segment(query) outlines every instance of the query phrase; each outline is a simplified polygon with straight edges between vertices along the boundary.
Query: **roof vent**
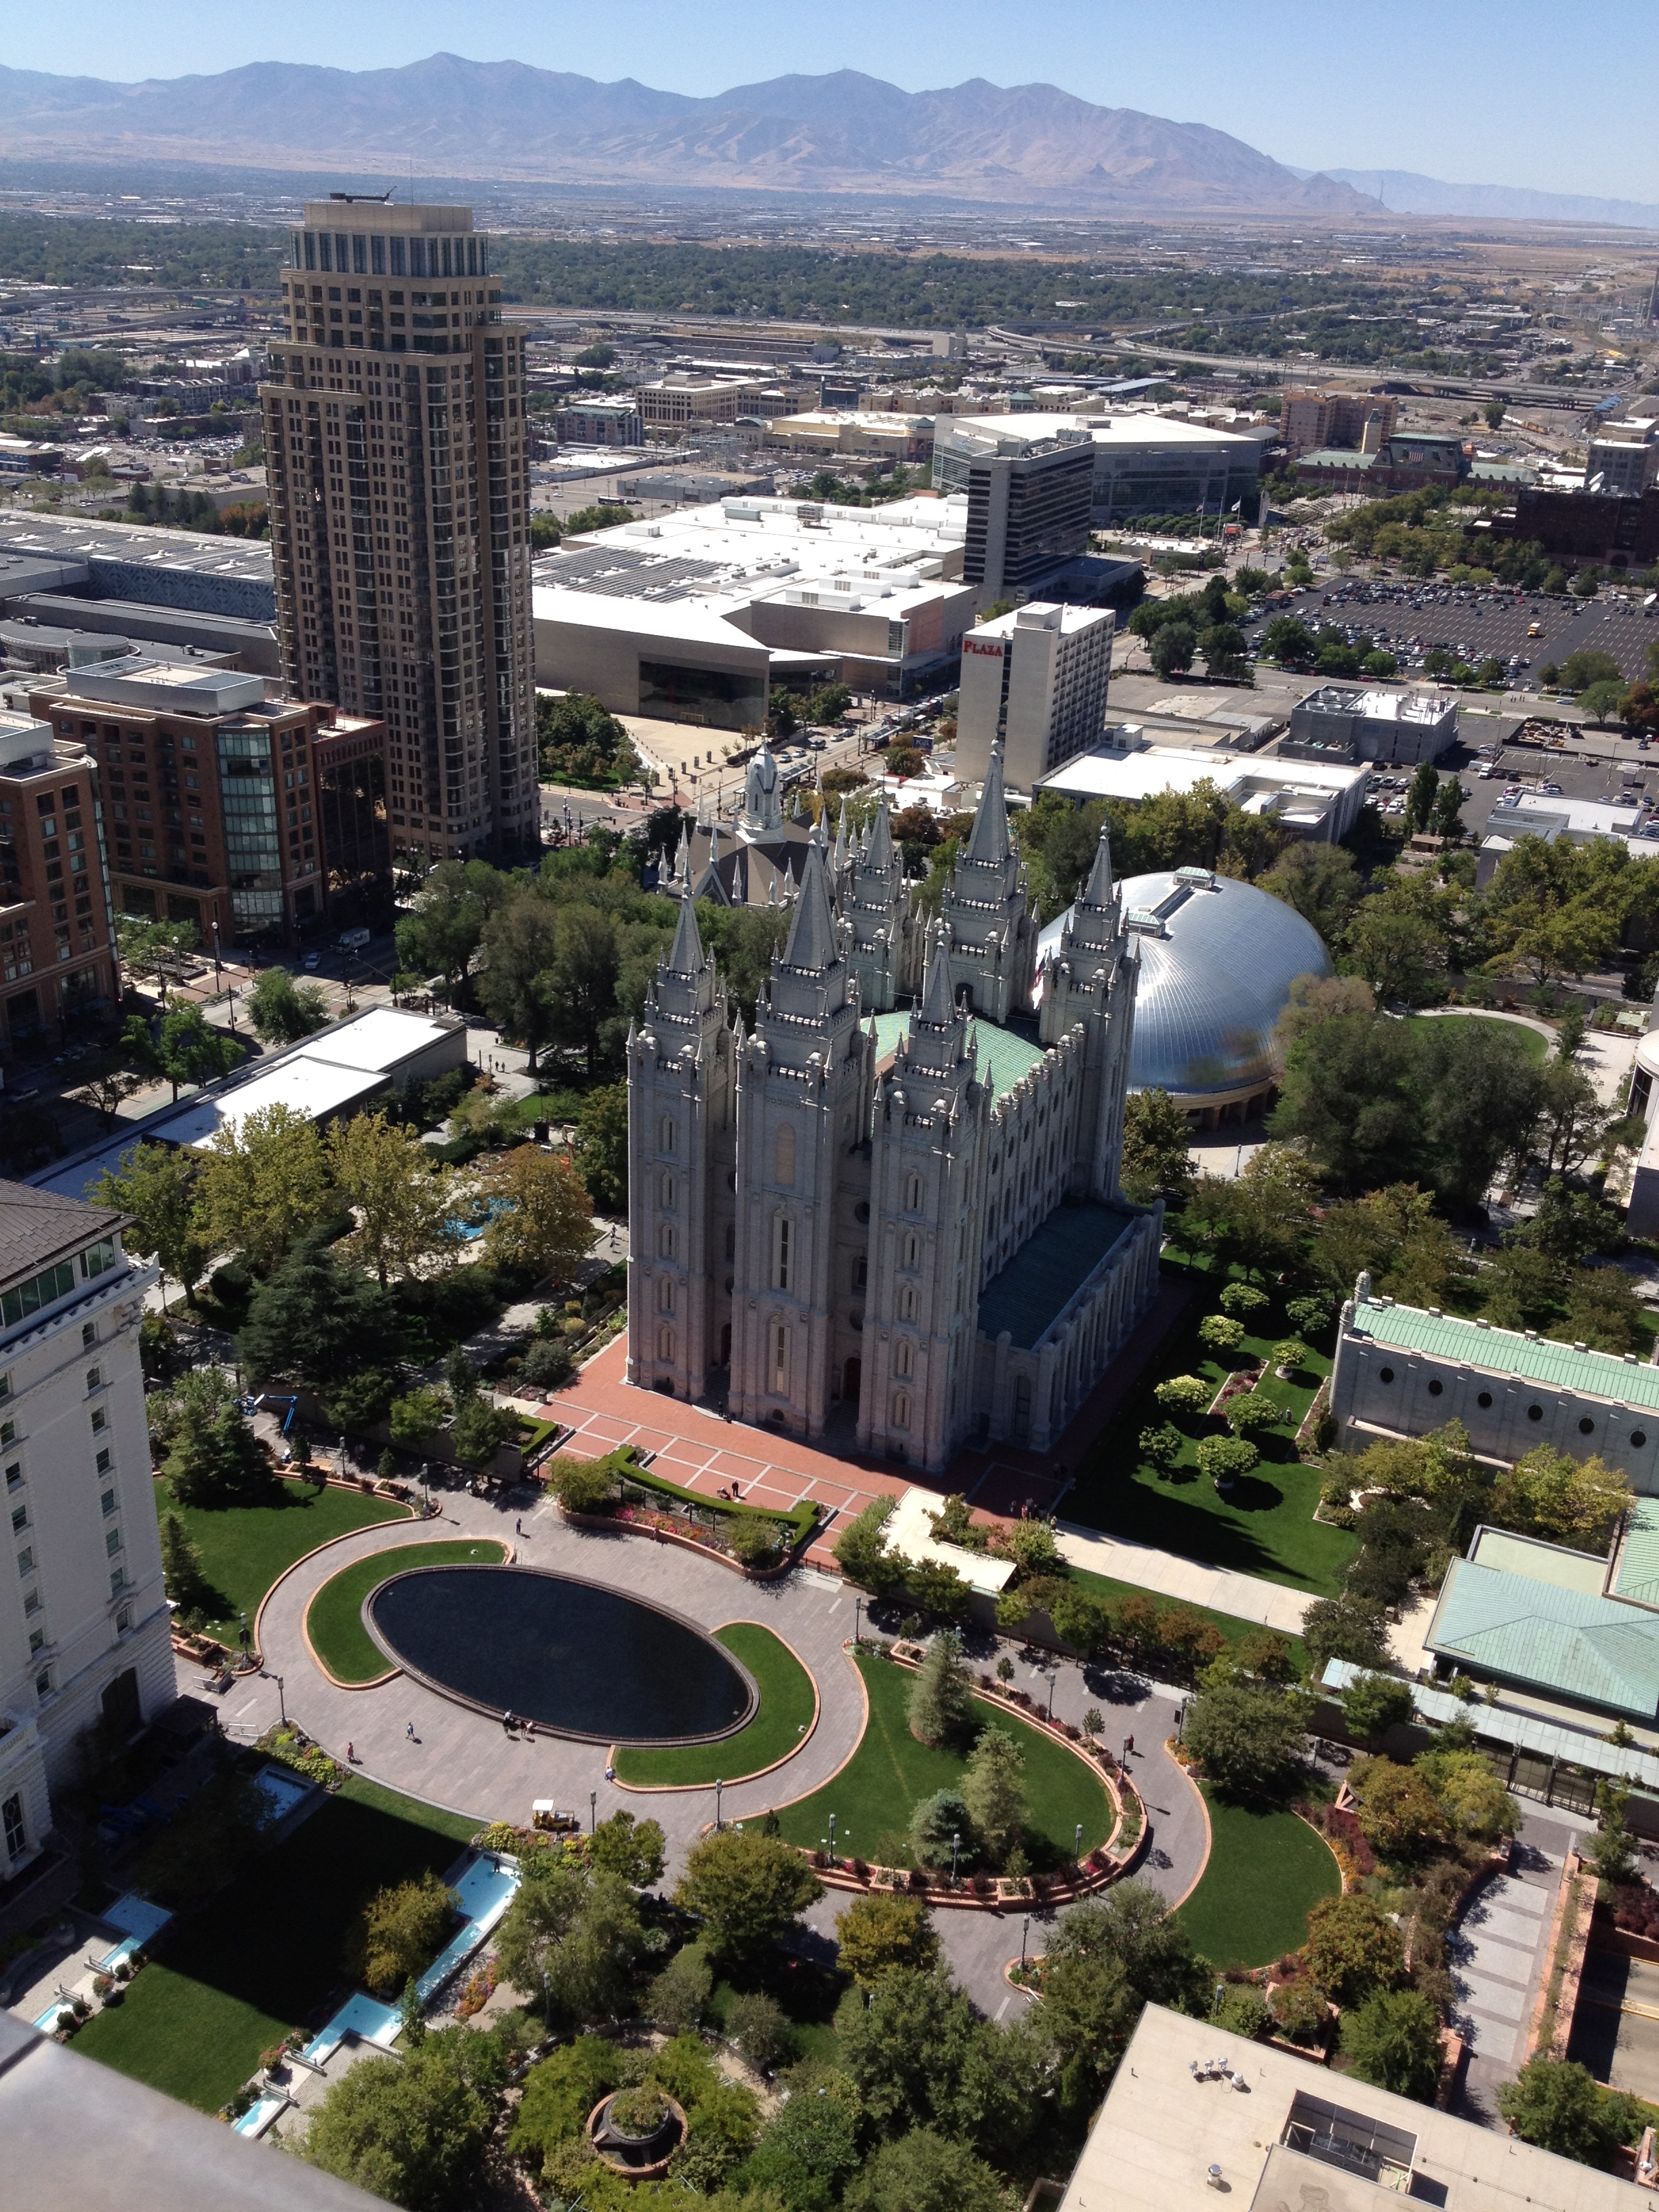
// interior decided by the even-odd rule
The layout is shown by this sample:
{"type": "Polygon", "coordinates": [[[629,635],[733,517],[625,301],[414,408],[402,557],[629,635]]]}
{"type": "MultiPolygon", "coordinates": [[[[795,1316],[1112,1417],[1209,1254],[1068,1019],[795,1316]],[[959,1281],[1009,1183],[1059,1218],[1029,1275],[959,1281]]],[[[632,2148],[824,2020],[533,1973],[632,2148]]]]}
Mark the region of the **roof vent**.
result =
{"type": "Polygon", "coordinates": [[[1431,1306],[1427,1310],[1432,1317],[1443,1317],[1442,1309],[1431,1306]]]}
{"type": "Polygon", "coordinates": [[[1492,1326],[1487,1318],[1481,1316],[1476,1316],[1474,1325],[1477,1328],[1488,1329],[1492,1326]]]}
{"type": "Polygon", "coordinates": [[[1627,1352],[1623,1356],[1624,1364],[1638,1364],[1638,1356],[1634,1352],[1627,1352]]]}
{"type": "Polygon", "coordinates": [[[1573,1348],[1576,1352],[1583,1352],[1589,1349],[1586,1340],[1574,1340],[1573,1348]]]}
{"type": "Polygon", "coordinates": [[[1525,1330],[1525,1336],[1528,1340],[1536,1340],[1538,1334],[1536,1328],[1529,1328],[1525,1330]]]}

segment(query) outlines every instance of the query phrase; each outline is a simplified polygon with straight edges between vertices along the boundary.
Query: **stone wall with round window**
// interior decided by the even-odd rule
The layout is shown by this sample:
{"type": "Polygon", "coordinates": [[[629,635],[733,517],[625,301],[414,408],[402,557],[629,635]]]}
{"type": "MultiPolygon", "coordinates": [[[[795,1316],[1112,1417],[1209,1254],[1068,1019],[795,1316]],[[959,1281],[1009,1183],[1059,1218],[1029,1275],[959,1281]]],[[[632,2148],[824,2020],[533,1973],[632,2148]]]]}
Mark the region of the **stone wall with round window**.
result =
{"type": "Polygon", "coordinates": [[[1543,1409],[1540,1405],[1534,1404],[1527,1408],[1527,1418],[1533,1422],[1541,1421],[1543,1415],[1543,1409]]]}
{"type": "Polygon", "coordinates": [[[1484,1390],[1478,1394],[1477,1404],[1482,1410],[1490,1409],[1493,1403],[1493,1396],[1490,1391],[1484,1390]]]}
{"type": "Polygon", "coordinates": [[[1395,1379],[1395,1372],[1392,1367],[1384,1365],[1378,1371],[1378,1380],[1383,1384],[1391,1384],[1395,1379]]]}
{"type": "Polygon", "coordinates": [[[1437,1397],[1443,1394],[1444,1386],[1443,1382],[1438,1378],[1431,1378],[1427,1384],[1428,1395],[1437,1397]]]}

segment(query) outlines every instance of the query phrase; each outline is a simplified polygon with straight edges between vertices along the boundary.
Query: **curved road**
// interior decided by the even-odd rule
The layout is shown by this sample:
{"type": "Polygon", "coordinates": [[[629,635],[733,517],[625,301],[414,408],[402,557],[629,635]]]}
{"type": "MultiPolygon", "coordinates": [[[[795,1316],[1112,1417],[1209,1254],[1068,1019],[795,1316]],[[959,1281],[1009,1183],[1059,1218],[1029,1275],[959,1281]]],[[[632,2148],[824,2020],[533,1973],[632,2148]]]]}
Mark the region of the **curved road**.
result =
{"type": "MultiPolygon", "coordinates": [[[[760,1621],[792,1645],[820,1684],[819,1723],[801,1750],[763,1780],[725,1790],[723,1816],[741,1820],[822,1786],[850,1757],[861,1731],[864,1711],[854,1670],[842,1646],[854,1630],[854,1593],[817,1571],[799,1570],[778,1584],[755,1583],[679,1547],[564,1526],[550,1500],[522,1492],[503,1504],[459,1492],[441,1492],[442,1519],[382,1524],[333,1544],[293,1570],[264,1605],[259,1628],[267,1676],[281,1674],[287,1713],[339,1760],[354,1747],[357,1771],[410,1796],[487,1820],[527,1820],[533,1797],[585,1808],[592,1794],[599,1819],[622,1807],[660,1820],[667,1838],[670,1878],[714,1814],[713,1788],[667,1793],[624,1790],[605,1780],[600,1747],[538,1734],[533,1742],[401,1675],[376,1688],[351,1691],[330,1683],[310,1656],[301,1627],[310,1598],[339,1569],[376,1551],[475,1534],[511,1542],[524,1561],[657,1601],[710,1631],[736,1619],[760,1621]]],[[[1152,1835],[1141,1876],[1178,1900],[1201,1873],[1207,1837],[1196,1792],[1161,1747],[1174,1726],[1174,1693],[1060,1662],[1053,1684],[1055,1717],[1079,1723],[1091,1704],[1104,1714],[1109,1741],[1135,1736],[1134,1773],[1148,1802],[1152,1835]]],[[[1020,1949],[1021,1915],[942,1910],[935,1920],[951,1968],[977,2002],[995,2016],[1014,2005],[1001,1968],[1020,1949]]],[[[276,1718],[276,1684],[256,1678],[232,1691],[224,1720],[233,1733],[255,1735],[276,1718]]],[[[847,1896],[830,1892],[806,1917],[826,1937],[847,1896]]],[[[1049,1680],[1017,1660],[1021,1685],[1046,1698],[1049,1680]]],[[[1034,1916],[1030,1948],[1042,1948],[1045,1915],[1034,1916]]]]}

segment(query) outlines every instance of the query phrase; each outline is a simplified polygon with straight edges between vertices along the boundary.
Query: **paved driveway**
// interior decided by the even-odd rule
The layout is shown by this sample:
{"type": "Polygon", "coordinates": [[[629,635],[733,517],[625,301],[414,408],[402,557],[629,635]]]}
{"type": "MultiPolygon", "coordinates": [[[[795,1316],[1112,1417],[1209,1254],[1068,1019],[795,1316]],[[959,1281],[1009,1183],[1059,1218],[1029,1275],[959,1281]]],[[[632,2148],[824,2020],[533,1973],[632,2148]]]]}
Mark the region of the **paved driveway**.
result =
{"type": "MultiPolygon", "coordinates": [[[[724,1790],[724,1817],[744,1820],[823,1786],[852,1755],[862,1728],[863,1707],[853,1665],[842,1647],[853,1630],[854,1594],[833,1578],[806,1568],[775,1584],[753,1583],[678,1547],[565,1527],[550,1501],[497,1504],[459,1492],[443,1493],[444,1518],[360,1531],[295,1569],[266,1606],[260,1626],[267,1671],[230,1691],[222,1720],[229,1731],[247,1740],[276,1719],[279,1672],[289,1715],[339,1759],[352,1744],[361,1773],[409,1795],[486,1820],[526,1820],[534,1797],[584,1808],[592,1794],[599,1820],[621,1807],[660,1820],[667,1837],[670,1883],[714,1811],[713,1788],[659,1794],[623,1790],[605,1779],[603,1749],[539,1734],[533,1742],[401,1675],[375,1689],[337,1688],[308,1656],[301,1626],[312,1595],[338,1569],[379,1549],[477,1534],[510,1542],[525,1562],[659,1601],[709,1631],[733,1620],[759,1620],[793,1647],[819,1684],[823,1707],[815,1732],[788,1763],[762,1781],[724,1790]]],[[[1178,1694],[1131,1678],[1054,1662],[1052,1673],[1024,1662],[1012,1646],[1018,1684],[1052,1704],[1055,1717],[1079,1723],[1091,1705],[1103,1712],[1109,1742],[1135,1737],[1132,1766],[1148,1803],[1152,1833],[1142,1875],[1176,1902],[1201,1873],[1208,1838],[1197,1792],[1161,1747],[1173,1730],[1178,1694]]],[[[942,1911],[936,1919],[947,1961],[975,2002],[996,2015],[1012,1997],[1001,1968],[1019,1950],[1022,1915],[942,1911]]],[[[808,1917],[823,1938],[848,1899],[830,1893],[808,1917]]],[[[1030,1948],[1042,1949],[1052,1914],[1031,1917],[1030,1948]]]]}

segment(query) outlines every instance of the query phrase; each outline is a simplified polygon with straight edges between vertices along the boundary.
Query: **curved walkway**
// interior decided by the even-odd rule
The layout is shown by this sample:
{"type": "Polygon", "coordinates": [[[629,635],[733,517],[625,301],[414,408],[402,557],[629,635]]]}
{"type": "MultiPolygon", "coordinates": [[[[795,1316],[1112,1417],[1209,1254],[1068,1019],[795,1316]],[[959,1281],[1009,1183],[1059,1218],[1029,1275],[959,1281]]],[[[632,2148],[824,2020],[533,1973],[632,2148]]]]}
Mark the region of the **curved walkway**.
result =
{"type": "MultiPolygon", "coordinates": [[[[339,1760],[352,1743],[359,1772],[404,1793],[487,1820],[526,1820],[534,1797],[586,1809],[592,1792],[599,1820],[622,1807],[664,1826],[671,1881],[715,1809],[713,1788],[658,1793],[623,1790],[605,1780],[602,1749],[539,1734],[532,1743],[404,1676],[356,1692],[330,1683],[310,1656],[303,1634],[304,1613],[317,1588],[343,1567],[374,1552],[460,1535],[509,1541],[523,1561],[659,1601],[710,1631],[734,1619],[757,1620],[793,1645],[819,1685],[823,1705],[817,1728],[799,1753],[759,1782],[724,1790],[723,1816],[743,1820],[827,1784],[855,1749],[865,1717],[855,1673],[842,1646],[853,1630],[853,1593],[815,1571],[799,1571],[776,1584],[751,1583],[680,1548],[565,1527],[550,1502],[501,1505],[460,1492],[444,1492],[441,1520],[386,1525],[354,1534],[297,1565],[266,1601],[260,1625],[267,1675],[282,1674],[288,1714],[339,1760]]],[[[1053,1683],[1054,1717],[1079,1723],[1091,1705],[1101,1711],[1114,1747],[1133,1735],[1133,1771],[1148,1805],[1152,1838],[1139,1876],[1178,1902],[1201,1874],[1208,1840],[1198,1794],[1162,1747],[1174,1730],[1178,1692],[1060,1662],[1053,1683]]],[[[1015,2004],[1001,1968],[1019,1950],[1022,1914],[939,1911],[935,1917],[945,1959],[970,1996],[994,2016],[1015,2004]]],[[[255,1677],[230,1692],[223,1720],[236,1733],[257,1733],[276,1718],[276,1684],[255,1677]]],[[[825,1936],[848,1898],[830,1892],[806,1917],[825,1936]]],[[[1049,1677],[1016,1659],[1018,1684],[1047,1701],[1049,1677]]],[[[1042,1949],[1052,1913],[1032,1914],[1030,1948],[1042,1949]]]]}

